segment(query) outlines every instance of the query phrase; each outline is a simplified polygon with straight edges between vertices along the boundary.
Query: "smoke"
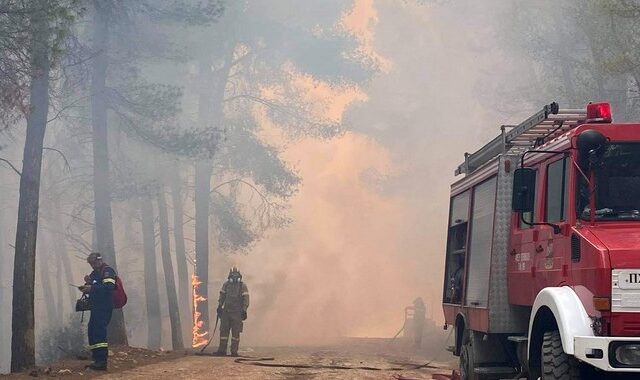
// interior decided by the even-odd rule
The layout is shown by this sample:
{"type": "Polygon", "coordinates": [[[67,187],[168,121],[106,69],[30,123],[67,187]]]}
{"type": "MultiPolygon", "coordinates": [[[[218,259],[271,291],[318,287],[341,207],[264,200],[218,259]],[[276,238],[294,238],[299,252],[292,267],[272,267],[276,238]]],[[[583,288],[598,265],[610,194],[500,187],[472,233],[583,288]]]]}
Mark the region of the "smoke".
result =
{"type": "MultiPolygon", "coordinates": [[[[389,1],[363,1],[355,1],[354,10],[345,23],[362,36],[365,48],[385,63],[383,72],[361,89],[361,96],[334,101],[344,105],[339,115],[353,131],[327,142],[306,140],[290,145],[284,154],[288,160],[296,163],[304,182],[300,192],[292,202],[293,225],[265,239],[247,256],[229,259],[244,271],[253,297],[252,317],[247,323],[247,339],[260,344],[325,342],[340,336],[392,336],[402,326],[404,308],[420,295],[428,305],[427,315],[439,323],[443,320],[440,309],[449,186],[453,179],[453,171],[466,151],[470,151],[497,133],[498,120],[505,117],[485,106],[492,102],[481,98],[477,85],[498,63],[499,57],[488,21],[492,11],[471,1],[452,2],[441,6],[389,1]]],[[[329,99],[340,98],[333,93],[329,99]]]]}
{"type": "Polygon", "coordinates": [[[325,143],[311,140],[304,140],[287,150],[287,157],[306,157],[299,161],[299,170],[305,181],[299,196],[293,202],[291,213],[295,221],[290,228],[276,233],[257,247],[250,255],[237,259],[238,265],[243,269],[257,308],[251,310],[253,318],[248,324],[248,335],[266,343],[274,339],[287,343],[316,342],[324,338],[346,335],[377,335],[380,320],[396,319],[403,310],[398,303],[398,295],[403,294],[412,299],[419,289],[411,289],[406,277],[414,274],[401,268],[411,265],[399,251],[397,238],[401,220],[399,200],[383,196],[369,182],[378,181],[376,177],[389,175],[390,162],[387,152],[371,139],[361,135],[349,133],[342,137],[325,143]]]}

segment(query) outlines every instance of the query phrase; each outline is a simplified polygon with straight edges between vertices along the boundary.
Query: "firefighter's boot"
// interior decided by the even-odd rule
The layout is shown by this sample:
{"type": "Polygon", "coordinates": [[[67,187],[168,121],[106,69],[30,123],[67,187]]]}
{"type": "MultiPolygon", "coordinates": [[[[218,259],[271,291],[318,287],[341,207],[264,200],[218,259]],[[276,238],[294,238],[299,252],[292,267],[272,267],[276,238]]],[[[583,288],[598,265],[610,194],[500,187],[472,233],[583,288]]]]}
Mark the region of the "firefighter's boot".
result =
{"type": "Polygon", "coordinates": [[[104,362],[95,362],[90,364],[89,367],[91,369],[101,371],[106,371],[107,369],[107,363],[106,361],[104,362]]]}
{"type": "Polygon", "coordinates": [[[218,349],[216,353],[217,356],[226,356],[227,349],[228,345],[228,337],[221,336],[220,339],[220,341],[218,349]]]}
{"type": "Polygon", "coordinates": [[[239,356],[238,355],[239,342],[239,338],[233,337],[231,339],[231,355],[235,357],[239,356]]]}

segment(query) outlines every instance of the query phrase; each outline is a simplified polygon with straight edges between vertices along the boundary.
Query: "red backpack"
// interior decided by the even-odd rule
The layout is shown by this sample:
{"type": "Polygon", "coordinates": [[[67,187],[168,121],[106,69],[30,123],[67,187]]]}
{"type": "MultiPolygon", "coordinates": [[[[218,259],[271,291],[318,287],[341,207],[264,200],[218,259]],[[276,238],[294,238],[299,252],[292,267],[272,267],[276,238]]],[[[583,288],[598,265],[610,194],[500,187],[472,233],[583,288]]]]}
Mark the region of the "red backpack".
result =
{"type": "Polygon", "coordinates": [[[126,305],[128,299],[121,280],[119,276],[116,275],[115,280],[116,281],[115,288],[113,292],[113,307],[116,309],[120,309],[126,305]]]}
{"type": "MultiPolygon", "coordinates": [[[[126,305],[128,299],[125,291],[123,285],[122,281],[119,276],[115,275],[115,287],[113,293],[113,305],[114,309],[120,309],[126,305]]],[[[104,275],[104,267],[103,269],[103,277],[104,275]]]]}

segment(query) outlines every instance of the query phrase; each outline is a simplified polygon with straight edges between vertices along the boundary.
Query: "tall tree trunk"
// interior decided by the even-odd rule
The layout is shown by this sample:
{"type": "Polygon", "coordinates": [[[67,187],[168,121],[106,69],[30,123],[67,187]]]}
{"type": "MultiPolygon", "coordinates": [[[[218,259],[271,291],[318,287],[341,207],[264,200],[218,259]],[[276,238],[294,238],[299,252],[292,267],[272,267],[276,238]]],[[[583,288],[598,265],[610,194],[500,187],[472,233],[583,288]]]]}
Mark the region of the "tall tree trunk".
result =
{"type": "MultiPolygon", "coordinates": [[[[197,310],[200,314],[204,332],[209,330],[208,290],[209,240],[209,227],[210,183],[212,168],[210,161],[197,161],[195,165],[195,246],[196,254],[195,272],[202,284],[199,289],[201,295],[206,300],[197,304],[197,310]]],[[[211,105],[211,95],[213,83],[211,68],[211,62],[208,55],[199,59],[199,77],[198,112],[198,122],[200,129],[208,128],[212,118],[211,105]]]]}
{"type": "MultiPolygon", "coordinates": [[[[185,246],[184,235],[183,206],[181,190],[182,180],[177,166],[171,184],[171,191],[173,210],[173,226],[178,282],[178,291],[179,309],[181,313],[181,321],[187,321],[191,319],[190,310],[191,310],[190,301],[191,298],[190,293],[191,286],[189,281],[185,246]]],[[[188,323],[183,323],[183,337],[190,337],[191,328],[188,323]]]]}
{"type": "Polygon", "coordinates": [[[206,300],[197,304],[197,310],[203,323],[203,331],[209,331],[208,290],[209,240],[209,218],[210,180],[212,168],[210,162],[202,162],[198,161],[195,166],[195,239],[196,259],[195,272],[202,284],[199,289],[201,295],[206,300]]]}
{"type": "MultiPolygon", "coordinates": [[[[208,294],[209,280],[209,223],[212,165],[211,161],[197,161],[195,167],[195,214],[196,266],[195,271],[203,285],[200,288],[200,293],[206,300],[199,303],[197,312],[200,312],[204,330],[209,331],[209,298],[208,294]]],[[[213,75],[211,68],[211,62],[209,57],[204,56],[199,59],[199,72],[200,82],[198,98],[198,123],[200,128],[221,128],[224,120],[223,105],[226,85],[228,78],[235,49],[235,44],[229,42],[224,45],[223,66],[213,75]]]]}
{"type": "MultiPolygon", "coordinates": [[[[598,26],[598,22],[594,23],[581,23],[576,24],[585,37],[593,63],[591,68],[597,89],[590,95],[590,100],[606,99],[610,101],[612,107],[615,115],[621,115],[626,118],[626,95],[621,96],[617,91],[607,91],[607,84],[606,74],[602,64],[606,61],[604,54],[604,47],[602,41],[606,36],[606,31],[603,36],[603,30],[598,26]]],[[[585,19],[600,12],[600,5],[595,2],[587,2],[586,6],[582,4],[577,4],[575,9],[570,10],[577,13],[579,18],[585,19]]],[[[615,32],[615,30],[609,30],[608,32],[615,32]]],[[[614,85],[613,88],[619,88],[614,85]]]]}
{"type": "Polygon", "coordinates": [[[56,318],[61,327],[64,323],[64,314],[72,311],[72,303],[80,293],[75,288],[67,285],[79,282],[79,278],[74,278],[71,272],[69,259],[66,253],[65,242],[65,236],[63,230],[63,224],[60,203],[60,196],[55,196],[49,201],[46,214],[49,226],[46,235],[47,248],[46,252],[49,269],[55,273],[56,302],[55,307],[56,318]],[[68,300],[65,299],[65,293],[68,293],[68,300]]]}
{"type": "Polygon", "coordinates": [[[161,344],[161,337],[162,325],[160,313],[160,305],[158,287],[156,259],[156,250],[154,220],[152,201],[148,198],[144,198],[141,202],[141,218],[143,238],[144,264],[144,276],[148,334],[147,337],[147,348],[154,350],[160,349],[161,344]]]}
{"type": "Polygon", "coordinates": [[[171,327],[172,344],[173,350],[180,350],[184,348],[184,344],[176,289],[173,267],[170,250],[169,225],[167,208],[164,191],[160,191],[157,196],[161,245],[162,259],[168,302],[171,327]]]}
{"type": "MultiPolygon", "coordinates": [[[[568,58],[563,52],[561,47],[555,46],[554,54],[560,57],[558,64],[564,87],[564,95],[569,107],[578,107],[578,101],[575,86],[573,80],[574,76],[573,69],[570,65],[568,58]]],[[[556,35],[562,35],[563,32],[562,27],[564,25],[560,12],[555,12],[551,15],[554,22],[556,35]]],[[[558,44],[552,44],[553,46],[558,44]]]]}
{"type": "MultiPolygon", "coordinates": [[[[9,323],[6,317],[7,310],[4,308],[0,308],[0,373],[4,372],[5,364],[4,358],[8,356],[6,351],[6,343],[8,343],[5,326],[9,323]]],[[[8,275],[5,274],[6,270],[4,265],[0,267],[0,305],[7,305],[9,301],[6,296],[9,288],[8,283],[8,275]]],[[[0,214],[0,262],[4,263],[8,263],[9,256],[6,252],[8,249],[8,245],[5,239],[3,218],[0,214]]]]}
{"type": "Polygon", "coordinates": [[[51,272],[50,268],[51,262],[50,254],[46,248],[50,245],[50,241],[45,238],[46,234],[41,237],[40,243],[39,258],[37,266],[40,277],[40,284],[42,287],[42,293],[47,314],[47,323],[48,327],[55,327],[59,326],[57,318],[56,306],[56,302],[50,279],[51,272]]]}
{"type": "MultiPolygon", "coordinates": [[[[58,261],[61,263],[66,280],[68,284],[74,284],[78,283],[82,279],[78,278],[75,278],[72,269],[68,254],[65,249],[57,251],[58,261]]],[[[76,298],[80,296],[80,294],[76,293],[74,288],[69,285],[68,290],[69,301],[68,306],[74,306],[76,298]]],[[[64,248],[64,243],[62,242],[59,244],[64,248]]],[[[72,308],[68,310],[73,311],[72,308]]]]}
{"type": "Polygon", "coordinates": [[[92,228],[92,235],[91,246],[92,252],[98,252],[99,250],[99,248],[97,242],[97,236],[95,224],[92,228]]]}
{"type": "MultiPolygon", "coordinates": [[[[62,209],[60,203],[60,198],[53,199],[52,208],[52,219],[56,225],[56,230],[52,236],[57,261],[60,269],[58,271],[58,278],[62,278],[62,273],[64,273],[65,282],[68,284],[75,284],[80,282],[81,278],[75,278],[72,269],[71,263],[66,248],[64,231],[63,226],[62,209]]],[[[73,311],[74,302],[78,296],[80,296],[76,289],[70,286],[66,286],[69,299],[67,304],[63,300],[62,293],[60,292],[62,312],[64,316],[64,310],[73,311]],[[66,304],[67,308],[63,307],[66,304]]]]}
{"type": "MultiPolygon", "coordinates": [[[[59,326],[63,326],[64,322],[65,297],[64,294],[65,291],[63,286],[62,277],[63,270],[62,261],[59,257],[54,258],[55,264],[55,279],[57,299],[56,306],[56,319],[58,322],[59,326]]],[[[70,286],[66,286],[70,290],[74,289],[70,286]]],[[[54,251],[57,257],[58,252],[54,251]]]]}
{"type": "MultiPolygon", "coordinates": [[[[106,96],[105,91],[108,60],[108,35],[109,31],[108,24],[103,7],[109,6],[99,0],[94,0],[93,45],[94,54],[91,81],[92,93],[91,97],[93,144],[93,179],[96,243],[98,250],[103,256],[108,264],[117,270],[112,221],[110,184],[109,179],[109,164],[106,96]]],[[[109,326],[109,342],[117,344],[127,344],[127,339],[122,309],[116,309],[113,313],[113,317],[109,326]]]]}
{"type": "Polygon", "coordinates": [[[572,70],[567,61],[563,59],[560,63],[560,67],[565,89],[565,93],[567,98],[569,102],[569,107],[578,107],[578,103],[577,96],[575,88],[573,81],[573,75],[572,70]]]}
{"type": "Polygon", "coordinates": [[[40,184],[43,143],[47,121],[48,108],[49,72],[50,65],[48,41],[50,34],[46,6],[33,11],[31,18],[31,65],[30,106],[27,122],[26,140],[23,155],[23,164],[20,182],[18,215],[15,248],[13,282],[11,361],[11,371],[20,371],[35,365],[34,300],[35,266],[40,184]]]}

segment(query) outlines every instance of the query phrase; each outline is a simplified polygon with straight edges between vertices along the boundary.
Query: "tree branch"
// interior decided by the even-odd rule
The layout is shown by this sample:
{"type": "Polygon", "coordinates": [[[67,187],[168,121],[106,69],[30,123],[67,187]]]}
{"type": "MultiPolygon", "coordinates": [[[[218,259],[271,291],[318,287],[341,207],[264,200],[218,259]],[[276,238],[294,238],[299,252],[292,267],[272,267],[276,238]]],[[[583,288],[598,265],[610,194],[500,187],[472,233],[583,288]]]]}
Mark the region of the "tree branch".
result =
{"type": "Polygon", "coordinates": [[[73,235],[69,233],[65,235],[68,242],[69,240],[71,243],[78,252],[87,255],[83,252],[92,252],[93,250],[91,246],[82,239],[73,235]],[[78,245],[83,248],[83,250],[79,249],[78,250],[78,245]]]}
{"type": "Polygon", "coordinates": [[[72,102],[71,103],[64,106],[60,109],[58,111],[51,119],[47,120],[47,124],[55,120],[59,117],[60,117],[62,113],[68,109],[73,107],[78,103],[84,100],[89,98],[91,96],[85,96],[77,99],[72,102]]]}
{"type": "Polygon", "coordinates": [[[66,157],[60,150],[53,148],[47,147],[43,147],[43,150],[49,150],[54,151],[60,154],[62,157],[65,163],[65,166],[69,172],[71,172],[71,168],[68,161],[66,157]]]}
{"type": "Polygon", "coordinates": [[[17,176],[21,176],[21,172],[9,161],[5,159],[1,158],[0,157],[0,161],[4,162],[10,166],[13,171],[14,171],[19,175],[17,176]]]}
{"type": "Polygon", "coordinates": [[[264,194],[254,185],[249,182],[242,179],[236,178],[238,179],[233,179],[222,183],[213,188],[210,192],[210,194],[217,191],[220,187],[231,184],[232,183],[240,183],[244,184],[249,187],[254,190],[253,191],[261,197],[264,203],[265,203],[269,205],[273,204],[268,200],[268,197],[264,194]]]}
{"type": "Polygon", "coordinates": [[[223,102],[230,102],[241,99],[247,100],[264,105],[265,106],[276,111],[289,116],[293,118],[309,125],[316,126],[321,126],[322,124],[318,122],[311,120],[307,117],[291,110],[288,106],[275,101],[262,98],[249,94],[239,94],[224,99],[223,102]]]}
{"type": "Polygon", "coordinates": [[[71,214],[66,212],[62,212],[63,214],[68,216],[72,218],[80,221],[88,225],[94,226],[94,223],[93,223],[82,218],[76,215],[71,214]]]}

